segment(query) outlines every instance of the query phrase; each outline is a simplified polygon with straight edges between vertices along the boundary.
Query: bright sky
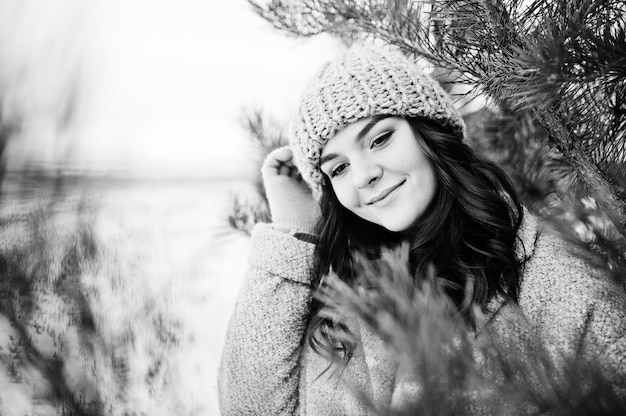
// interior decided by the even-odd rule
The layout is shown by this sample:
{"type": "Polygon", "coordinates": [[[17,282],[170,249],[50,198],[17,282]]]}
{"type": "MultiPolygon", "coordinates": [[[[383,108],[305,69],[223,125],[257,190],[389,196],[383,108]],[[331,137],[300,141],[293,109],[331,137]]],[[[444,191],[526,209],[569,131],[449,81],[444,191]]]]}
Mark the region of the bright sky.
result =
{"type": "MultiPolygon", "coordinates": [[[[219,1],[211,0],[60,0],[53,7],[34,0],[0,0],[0,12],[18,14],[22,19],[19,34],[9,33],[10,27],[1,32],[6,46],[8,37],[21,45],[12,56],[1,57],[26,63],[30,91],[11,95],[13,107],[28,106],[29,125],[20,139],[13,142],[10,150],[13,160],[70,161],[74,166],[108,170],[127,170],[153,174],[176,175],[247,176],[251,174],[247,140],[238,120],[243,108],[255,105],[261,107],[286,124],[294,110],[302,90],[319,65],[333,56],[338,47],[336,42],[327,38],[296,40],[276,31],[254,14],[244,0],[219,1]],[[59,136],[52,127],[59,117],[58,97],[67,95],[72,81],[78,81],[78,105],[73,124],[59,136]]],[[[24,76],[12,75],[8,79],[23,80],[24,76]]],[[[20,83],[16,80],[9,88],[20,83]]]]}

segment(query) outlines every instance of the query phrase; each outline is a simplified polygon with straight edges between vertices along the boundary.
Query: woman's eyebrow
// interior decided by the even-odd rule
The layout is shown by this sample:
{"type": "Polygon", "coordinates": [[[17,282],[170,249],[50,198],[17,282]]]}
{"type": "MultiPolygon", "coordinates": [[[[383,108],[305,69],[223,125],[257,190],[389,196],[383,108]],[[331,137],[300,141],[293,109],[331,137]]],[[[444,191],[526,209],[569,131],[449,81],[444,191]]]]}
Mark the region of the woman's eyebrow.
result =
{"type": "Polygon", "coordinates": [[[329,154],[322,156],[319,164],[320,166],[329,161],[339,156],[335,153],[329,153],[329,154]]]}
{"type": "MultiPolygon", "coordinates": [[[[362,140],[365,135],[377,124],[381,121],[389,117],[387,116],[383,117],[375,117],[370,120],[357,134],[354,141],[358,141],[362,140]]],[[[335,153],[331,153],[324,156],[320,158],[320,166],[332,159],[339,156],[335,153]]]]}
{"type": "Polygon", "coordinates": [[[382,118],[378,117],[375,117],[366,124],[359,132],[356,137],[355,141],[359,141],[362,140],[365,135],[377,124],[385,118],[388,118],[386,117],[382,118]]]}

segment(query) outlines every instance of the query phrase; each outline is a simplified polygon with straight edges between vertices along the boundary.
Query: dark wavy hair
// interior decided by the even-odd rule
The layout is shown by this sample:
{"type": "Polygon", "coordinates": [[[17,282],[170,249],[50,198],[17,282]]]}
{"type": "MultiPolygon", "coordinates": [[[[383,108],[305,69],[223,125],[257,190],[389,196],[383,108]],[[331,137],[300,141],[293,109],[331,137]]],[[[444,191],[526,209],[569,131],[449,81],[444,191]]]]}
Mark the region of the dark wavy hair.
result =
{"type": "MultiPolygon", "coordinates": [[[[357,277],[353,268],[355,256],[375,259],[383,248],[392,248],[404,242],[410,244],[409,267],[416,279],[424,276],[430,266],[434,266],[438,280],[468,325],[475,326],[471,305],[478,305],[484,310],[490,298],[498,295],[517,303],[521,268],[514,249],[518,231],[523,217],[523,211],[514,187],[502,169],[490,162],[481,158],[456,135],[433,121],[417,118],[406,117],[423,151],[432,164],[438,185],[433,201],[416,226],[407,232],[395,233],[362,219],[349,211],[340,204],[326,175],[320,203],[322,215],[316,227],[319,243],[316,250],[320,266],[320,275],[313,285],[318,289],[324,277],[332,270],[342,280],[354,286],[357,277]]],[[[308,341],[314,351],[333,362],[347,364],[355,348],[354,339],[345,324],[329,317],[321,300],[314,299],[308,341]]]]}

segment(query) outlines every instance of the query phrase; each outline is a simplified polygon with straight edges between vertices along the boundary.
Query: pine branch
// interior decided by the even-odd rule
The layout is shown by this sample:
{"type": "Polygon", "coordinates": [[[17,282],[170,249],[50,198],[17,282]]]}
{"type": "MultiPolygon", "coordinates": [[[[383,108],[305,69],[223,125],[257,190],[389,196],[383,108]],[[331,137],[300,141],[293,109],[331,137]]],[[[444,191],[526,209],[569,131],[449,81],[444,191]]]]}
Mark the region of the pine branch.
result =
{"type": "MultiPolygon", "coordinates": [[[[404,246],[399,249],[384,252],[380,259],[372,261],[361,257],[356,260],[356,285],[348,285],[332,275],[325,280],[317,296],[326,305],[328,317],[358,319],[385,342],[390,357],[396,360],[406,378],[419,385],[418,395],[405,403],[403,408],[393,412],[383,410],[382,414],[404,415],[423,414],[437,415],[474,413],[479,414],[519,414],[546,414],[584,415],[594,411],[606,414],[619,409],[620,404],[610,385],[594,363],[560,356],[533,335],[521,313],[511,306],[507,320],[515,329],[490,326],[481,308],[475,307],[474,312],[478,322],[479,334],[477,339],[458,315],[451,301],[446,295],[433,270],[423,276],[412,276],[407,267],[408,247],[404,246]]],[[[376,413],[382,411],[375,408],[370,396],[354,387],[356,395],[376,413]]]]}
{"type": "Polygon", "coordinates": [[[260,108],[249,108],[242,111],[241,119],[240,121],[242,126],[251,140],[265,152],[268,153],[277,148],[286,144],[287,140],[280,123],[269,115],[264,113],[260,108]]]}
{"type": "Polygon", "coordinates": [[[586,259],[591,264],[600,269],[604,270],[616,283],[624,285],[626,291],[626,227],[615,227],[615,221],[611,217],[612,213],[605,209],[601,209],[596,200],[587,199],[579,200],[568,197],[552,210],[548,218],[547,225],[558,232],[564,240],[568,241],[575,251],[576,255],[586,259]]]}
{"type": "MultiPolygon", "coordinates": [[[[260,168],[267,155],[276,148],[283,146],[287,144],[287,139],[280,123],[262,110],[258,108],[249,108],[242,111],[240,122],[252,144],[253,148],[254,161],[257,166],[256,170],[259,174],[256,179],[255,183],[258,193],[265,199],[265,190],[262,183],[260,175],[260,168]]],[[[263,218],[263,213],[259,215],[263,218]]]]}
{"type": "Polygon", "coordinates": [[[608,211],[614,212],[614,219],[618,222],[614,225],[620,227],[626,224],[626,205],[617,198],[618,192],[614,186],[606,179],[595,163],[592,162],[590,155],[580,148],[580,144],[571,140],[566,130],[559,119],[555,115],[550,112],[545,112],[535,111],[534,114],[551,134],[550,140],[563,154],[571,164],[579,173],[579,178],[584,185],[588,194],[593,195],[597,198],[600,204],[606,207],[608,211]]]}
{"type": "Polygon", "coordinates": [[[271,222],[271,215],[266,198],[258,198],[254,199],[245,197],[241,194],[231,194],[227,211],[227,220],[229,225],[234,229],[250,235],[255,224],[260,223],[267,223],[271,222]]]}
{"type": "Polygon", "coordinates": [[[235,193],[231,195],[226,213],[226,220],[233,229],[250,235],[254,225],[261,222],[266,223],[271,222],[271,217],[263,183],[260,174],[260,168],[268,153],[277,148],[288,144],[285,134],[279,122],[258,108],[250,108],[243,111],[240,122],[252,144],[258,175],[255,180],[256,197],[248,197],[242,194],[235,193]]]}

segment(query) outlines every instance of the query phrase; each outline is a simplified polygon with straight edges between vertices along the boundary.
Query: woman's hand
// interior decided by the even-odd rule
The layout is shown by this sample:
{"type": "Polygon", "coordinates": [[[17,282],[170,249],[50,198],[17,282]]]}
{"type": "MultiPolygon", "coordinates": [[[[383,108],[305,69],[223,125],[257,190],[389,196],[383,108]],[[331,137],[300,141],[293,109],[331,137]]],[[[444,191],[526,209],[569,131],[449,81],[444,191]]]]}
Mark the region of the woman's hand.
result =
{"type": "Polygon", "coordinates": [[[293,162],[293,156],[290,148],[287,146],[276,149],[268,154],[263,164],[261,171],[273,222],[278,226],[312,234],[320,214],[319,204],[314,200],[311,189],[302,180],[296,167],[293,162]]]}

